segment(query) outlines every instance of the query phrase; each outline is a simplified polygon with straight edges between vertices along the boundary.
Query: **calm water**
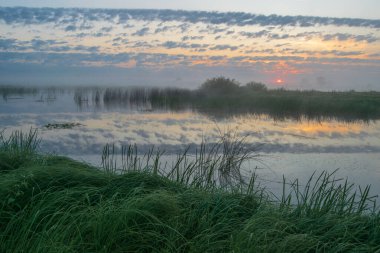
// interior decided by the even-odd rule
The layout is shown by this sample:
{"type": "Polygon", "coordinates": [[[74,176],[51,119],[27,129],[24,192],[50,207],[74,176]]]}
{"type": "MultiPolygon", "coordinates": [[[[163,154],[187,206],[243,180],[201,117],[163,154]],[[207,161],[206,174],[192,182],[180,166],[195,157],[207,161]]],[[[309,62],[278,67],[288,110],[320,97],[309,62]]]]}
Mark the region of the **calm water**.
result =
{"type": "Polygon", "coordinates": [[[275,120],[268,115],[243,115],[223,117],[220,111],[217,117],[209,114],[203,114],[193,109],[172,110],[164,107],[153,108],[149,101],[125,102],[104,100],[104,89],[43,89],[0,92],[0,127],[7,134],[18,128],[27,131],[31,128],[39,128],[39,134],[42,139],[41,151],[65,155],[100,166],[102,148],[108,143],[113,143],[117,146],[136,143],[142,153],[153,146],[165,151],[168,160],[185,149],[189,145],[195,146],[203,141],[215,142],[221,133],[230,131],[247,137],[247,141],[253,145],[259,145],[260,162],[254,160],[250,164],[250,168],[256,168],[261,184],[276,192],[280,191],[280,183],[283,175],[290,179],[299,178],[302,183],[315,171],[333,171],[338,169],[337,177],[347,178],[352,182],[365,186],[371,184],[373,194],[380,194],[380,125],[379,121],[365,122],[344,122],[336,120],[275,120]],[[69,129],[49,129],[43,126],[49,124],[70,122],[83,124],[69,129]]]}

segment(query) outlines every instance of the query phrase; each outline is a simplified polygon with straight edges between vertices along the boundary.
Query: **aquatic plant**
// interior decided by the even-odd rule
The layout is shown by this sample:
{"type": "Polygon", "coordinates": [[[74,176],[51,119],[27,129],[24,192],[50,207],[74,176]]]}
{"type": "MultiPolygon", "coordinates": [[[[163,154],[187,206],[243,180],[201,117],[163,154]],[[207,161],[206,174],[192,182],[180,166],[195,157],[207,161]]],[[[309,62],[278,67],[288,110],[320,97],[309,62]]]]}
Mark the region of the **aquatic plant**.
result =
{"type": "Polygon", "coordinates": [[[71,129],[75,127],[79,127],[84,125],[83,124],[75,122],[68,122],[64,123],[49,123],[45,125],[44,124],[44,128],[49,129],[71,129]]]}

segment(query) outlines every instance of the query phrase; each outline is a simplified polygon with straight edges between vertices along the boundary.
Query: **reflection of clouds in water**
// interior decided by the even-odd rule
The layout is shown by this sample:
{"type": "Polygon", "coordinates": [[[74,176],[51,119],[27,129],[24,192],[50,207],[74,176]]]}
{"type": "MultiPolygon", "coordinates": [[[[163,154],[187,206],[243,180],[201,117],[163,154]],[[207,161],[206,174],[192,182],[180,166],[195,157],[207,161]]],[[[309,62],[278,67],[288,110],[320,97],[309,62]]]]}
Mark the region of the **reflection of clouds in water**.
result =
{"type": "Polygon", "coordinates": [[[247,136],[247,141],[251,143],[263,143],[262,152],[279,152],[302,153],[318,152],[327,153],[378,152],[379,148],[380,130],[380,123],[362,124],[350,124],[331,121],[319,123],[306,123],[290,121],[276,122],[265,117],[238,117],[228,120],[215,121],[195,113],[144,113],[140,114],[132,113],[105,113],[81,112],[79,113],[19,114],[0,114],[0,128],[7,128],[8,132],[17,128],[21,128],[27,131],[31,126],[40,128],[40,135],[43,140],[43,150],[48,151],[55,151],[61,154],[100,154],[103,147],[106,143],[115,143],[119,145],[136,144],[144,150],[153,145],[165,148],[169,152],[173,152],[186,145],[200,143],[203,139],[207,142],[215,142],[220,134],[229,130],[243,136],[247,136]],[[56,122],[78,122],[85,126],[70,129],[59,129],[47,130],[42,127],[47,124],[56,122]]]}
{"type": "Polygon", "coordinates": [[[380,178],[380,174],[378,170],[378,165],[380,161],[379,153],[373,153],[369,154],[365,153],[345,154],[338,154],[340,155],[326,153],[322,154],[300,154],[279,153],[268,156],[265,162],[269,169],[258,170],[258,181],[272,190],[280,196],[283,190],[282,185],[283,176],[284,174],[289,183],[290,182],[298,178],[300,186],[305,185],[314,171],[318,175],[323,171],[327,171],[331,173],[339,168],[339,169],[335,174],[336,178],[348,179],[349,182],[353,182],[357,185],[365,186],[371,183],[371,188],[370,195],[380,193],[380,186],[378,182],[380,178]]]}
{"type": "Polygon", "coordinates": [[[138,135],[143,138],[148,139],[150,138],[150,136],[148,132],[144,130],[134,130],[134,132],[138,135]]]}
{"type": "Polygon", "coordinates": [[[14,115],[0,115],[0,129],[3,128],[20,127],[24,125],[36,125],[35,123],[35,119],[31,118],[25,118],[21,121],[18,116],[14,115]]]}
{"type": "Polygon", "coordinates": [[[182,130],[185,131],[202,131],[202,128],[198,127],[191,127],[185,126],[181,126],[182,130]]]}
{"type": "MultiPolygon", "coordinates": [[[[340,145],[328,146],[310,145],[303,143],[264,143],[264,145],[256,144],[260,147],[258,153],[291,153],[295,154],[318,153],[338,154],[351,153],[380,153],[380,146],[362,145],[340,145]]],[[[83,136],[79,134],[74,136],[69,137],[69,136],[62,137],[55,140],[52,139],[44,140],[41,145],[41,150],[44,152],[55,152],[58,154],[70,155],[87,154],[96,154],[100,155],[105,144],[110,142],[104,142],[98,139],[94,136],[83,136]]],[[[156,143],[154,146],[168,154],[178,154],[183,152],[189,146],[188,154],[193,154],[199,146],[198,145],[200,144],[188,142],[185,144],[169,144],[161,142],[163,143],[156,143]]],[[[113,142],[120,151],[121,146],[124,145],[134,144],[135,139],[127,138],[122,141],[114,140],[113,142]]],[[[152,144],[138,144],[138,150],[143,154],[152,148],[152,144]]],[[[187,136],[181,136],[180,139],[188,141],[187,136]]]]}

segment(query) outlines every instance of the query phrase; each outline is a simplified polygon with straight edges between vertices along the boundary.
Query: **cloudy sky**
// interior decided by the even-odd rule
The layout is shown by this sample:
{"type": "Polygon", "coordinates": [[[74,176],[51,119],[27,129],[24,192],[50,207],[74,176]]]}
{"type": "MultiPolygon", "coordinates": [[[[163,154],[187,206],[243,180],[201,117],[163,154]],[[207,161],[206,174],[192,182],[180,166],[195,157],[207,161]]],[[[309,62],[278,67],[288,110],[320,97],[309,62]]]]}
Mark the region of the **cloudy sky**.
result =
{"type": "Polygon", "coordinates": [[[225,76],[237,79],[243,83],[253,80],[264,82],[271,86],[284,86],[290,89],[355,90],[380,90],[380,11],[380,0],[338,0],[334,1],[284,0],[249,1],[245,0],[225,1],[179,1],[160,0],[152,1],[54,1],[4,1],[0,2],[0,84],[49,85],[133,85],[197,87],[206,79],[216,76],[225,76]]]}

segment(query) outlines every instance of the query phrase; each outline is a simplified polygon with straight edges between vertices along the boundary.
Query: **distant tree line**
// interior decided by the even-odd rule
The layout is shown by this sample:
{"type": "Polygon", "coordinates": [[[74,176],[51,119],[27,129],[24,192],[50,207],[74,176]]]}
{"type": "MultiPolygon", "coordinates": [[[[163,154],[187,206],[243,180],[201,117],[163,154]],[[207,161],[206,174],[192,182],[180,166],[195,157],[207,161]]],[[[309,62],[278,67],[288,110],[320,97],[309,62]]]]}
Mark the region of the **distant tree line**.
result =
{"type": "Polygon", "coordinates": [[[240,90],[261,91],[268,91],[267,87],[264,83],[253,81],[249,82],[244,86],[240,86],[240,83],[233,79],[228,78],[224,77],[216,77],[207,80],[200,86],[199,91],[204,92],[209,92],[216,95],[232,93],[236,92],[240,90]]]}

